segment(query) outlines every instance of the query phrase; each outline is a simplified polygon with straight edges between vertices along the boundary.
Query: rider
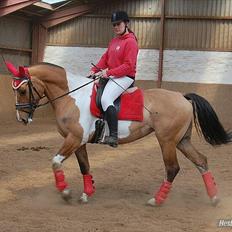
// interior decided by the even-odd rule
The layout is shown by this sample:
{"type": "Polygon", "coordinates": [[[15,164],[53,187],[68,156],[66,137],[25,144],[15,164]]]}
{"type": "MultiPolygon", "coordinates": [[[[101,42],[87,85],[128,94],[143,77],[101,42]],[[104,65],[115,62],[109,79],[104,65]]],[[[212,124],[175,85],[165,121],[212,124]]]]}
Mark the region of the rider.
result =
{"type": "Polygon", "coordinates": [[[105,113],[106,120],[108,124],[110,132],[109,136],[106,136],[104,143],[109,145],[113,147],[117,147],[118,143],[118,122],[116,109],[114,105],[114,101],[127,89],[133,84],[135,78],[136,68],[138,49],[137,39],[133,32],[128,28],[129,18],[126,12],[122,11],[117,11],[112,14],[111,19],[112,26],[116,37],[112,39],[109,45],[107,51],[103,55],[97,65],[91,69],[90,75],[99,76],[103,78],[110,78],[104,89],[101,100],[102,107],[105,113]],[[100,68],[102,71],[98,72],[100,68]]]}

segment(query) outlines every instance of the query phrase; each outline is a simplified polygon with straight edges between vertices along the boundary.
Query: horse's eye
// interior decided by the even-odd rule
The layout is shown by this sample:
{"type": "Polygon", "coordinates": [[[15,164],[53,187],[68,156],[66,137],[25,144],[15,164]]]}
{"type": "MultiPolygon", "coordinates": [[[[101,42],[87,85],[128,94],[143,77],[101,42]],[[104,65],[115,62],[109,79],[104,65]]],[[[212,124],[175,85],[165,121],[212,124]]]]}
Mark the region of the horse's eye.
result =
{"type": "Polygon", "coordinates": [[[26,93],[26,89],[19,89],[18,91],[20,95],[20,96],[24,96],[26,93]]]}

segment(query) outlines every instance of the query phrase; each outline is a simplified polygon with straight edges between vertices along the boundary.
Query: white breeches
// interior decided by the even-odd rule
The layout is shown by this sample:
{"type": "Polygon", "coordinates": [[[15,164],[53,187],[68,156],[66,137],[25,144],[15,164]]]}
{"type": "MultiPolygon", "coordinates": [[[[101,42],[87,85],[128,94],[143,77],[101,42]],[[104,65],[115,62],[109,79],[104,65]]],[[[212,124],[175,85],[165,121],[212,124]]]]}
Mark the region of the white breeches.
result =
{"type": "Polygon", "coordinates": [[[102,107],[105,112],[109,106],[112,105],[114,106],[114,101],[127,89],[131,86],[134,81],[133,79],[126,76],[124,77],[116,78],[112,77],[114,81],[113,81],[109,79],[109,80],[104,89],[101,100],[102,107]]]}

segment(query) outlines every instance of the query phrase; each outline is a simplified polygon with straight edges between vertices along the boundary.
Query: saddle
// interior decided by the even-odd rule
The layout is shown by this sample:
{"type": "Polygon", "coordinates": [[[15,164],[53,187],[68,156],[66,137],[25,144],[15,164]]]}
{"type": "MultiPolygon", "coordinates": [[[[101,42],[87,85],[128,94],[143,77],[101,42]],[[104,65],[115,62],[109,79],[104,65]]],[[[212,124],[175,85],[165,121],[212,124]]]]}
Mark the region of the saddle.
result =
{"type": "MultiPolygon", "coordinates": [[[[119,120],[142,121],[143,121],[143,109],[144,103],[143,94],[142,90],[132,85],[118,98],[114,101],[114,105],[116,109],[118,118],[119,120]]],[[[104,112],[101,105],[101,98],[105,87],[109,79],[103,78],[101,78],[97,84],[95,83],[92,90],[91,100],[90,107],[90,111],[94,116],[99,118],[100,119],[96,121],[95,126],[95,133],[93,137],[91,142],[94,143],[99,143],[100,140],[102,140],[104,132],[105,125],[104,118],[104,112]]]]}
{"type": "MultiPolygon", "coordinates": [[[[132,85],[117,99],[114,101],[114,105],[117,111],[118,119],[121,120],[139,121],[143,121],[143,107],[144,105],[143,94],[142,90],[132,85]]],[[[97,84],[95,83],[92,90],[90,109],[91,113],[96,117],[100,118],[104,118],[104,113],[101,104],[101,98],[105,87],[109,79],[103,78],[101,78],[97,84]]]]}

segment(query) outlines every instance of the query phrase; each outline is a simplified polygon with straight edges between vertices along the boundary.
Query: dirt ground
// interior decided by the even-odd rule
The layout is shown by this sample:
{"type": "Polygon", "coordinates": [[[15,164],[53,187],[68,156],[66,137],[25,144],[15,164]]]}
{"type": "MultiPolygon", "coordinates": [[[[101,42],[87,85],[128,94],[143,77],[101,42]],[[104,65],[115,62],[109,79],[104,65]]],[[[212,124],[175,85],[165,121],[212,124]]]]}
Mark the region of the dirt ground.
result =
{"type": "Polygon", "coordinates": [[[164,168],[160,150],[154,134],[133,143],[120,146],[117,150],[101,145],[88,145],[89,156],[93,174],[96,184],[96,192],[87,205],[79,204],[78,200],[83,188],[82,179],[75,156],[70,157],[63,165],[65,173],[73,194],[73,200],[68,204],[62,200],[54,185],[53,174],[51,168],[51,161],[63,140],[56,130],[55,122],[50,119],[36,119],[29,127],[17,123],[13,120],[6,123],[1,121],[0,128],[0,213],[0,232],[54,232],[73,232],[149,232],[170,231],[174,232],[185,231],[199,231],[203,232],[216,231],[232,231],[232,228],[218,228],[218,219],[232,219],[232,201],[231,197],[232,187],[231,183],[232,175],[231,166],[232,162],[231,145],[215,148],[211,147],[194,135],[194,143],[199,150],[207,156],[210,168],[215,176],[221,198],[221,202],[216,208],[212,207],[206,194],[201,176],[191,162],[178,153],[181,170],[176,178],[170,195],[163,207],[151,207],[146,205],[147,201],[159,187],[164,177],[164,168]]]}

